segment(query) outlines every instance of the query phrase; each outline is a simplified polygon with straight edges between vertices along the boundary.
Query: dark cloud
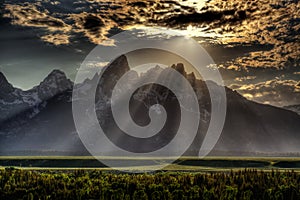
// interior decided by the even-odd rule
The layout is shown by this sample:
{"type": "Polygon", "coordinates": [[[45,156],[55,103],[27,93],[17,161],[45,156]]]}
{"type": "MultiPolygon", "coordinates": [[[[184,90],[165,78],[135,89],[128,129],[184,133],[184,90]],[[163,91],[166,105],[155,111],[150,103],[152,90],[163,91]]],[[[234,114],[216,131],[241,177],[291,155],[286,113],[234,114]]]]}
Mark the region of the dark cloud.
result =
{"type": "Polygon", "coordinates": [[[113,22],[109,21],[98,14],[92,14],[84,12],[85,13],[77,14],[72,14],[70,15],[70,19],[74,20],[75,22],[73,29],[73,31],[78,33],[82,33],[93,43],[98,44],[102,44],[104,40],[108,40],[108,37],[107,37],[109,30],[115,26],[117,25],[113,22]]]}
{"type": "Polygon", "coordinates": [[[272,67],[279,68],[287,66],[296,65],[300,59],[299,55],[300,49],[300,38],[299,34],[300,29],[299,18],[300,14],[299,3],[296,1],[288,1],[284,0],[274,1],[257,0],[253,1],[244,0],[238,1],[234,0],[222,1],[221,0],[201,1],[174,1],[165,0],[159,1],[143,1],[139,0],[123,1],[108,1],[88,0],[66,1],[36,1],[28,0],[21,3],[7,3],[5,7],[8,13],[6,16],[10,17],[14,23],[19,25],[46,28],[49,32],[49,36],[41,38],[58,45],[60,40],[65,44],[67,39],[58,37],[64,34],[71,38],[75,34],[82,33],[93,43],[98,44],[106,40],[110,30],[114,28],[125,29],[134,25],[161,26],[182,29],[192,26],[200,28],[201,32],[206,32],[208,36],[218,35],[218,42],[227,45],[239,45],[244,44],[257,45],[255,44],[272,46],[272,49],[267,51],[263,50],[259,51],[251,52],[246,55],[224,64],[228,66],[235,66],[240,68],[257,67],[272,67]],[[50,36],[53,32],[57,33],[56,37],[50,36]]]}

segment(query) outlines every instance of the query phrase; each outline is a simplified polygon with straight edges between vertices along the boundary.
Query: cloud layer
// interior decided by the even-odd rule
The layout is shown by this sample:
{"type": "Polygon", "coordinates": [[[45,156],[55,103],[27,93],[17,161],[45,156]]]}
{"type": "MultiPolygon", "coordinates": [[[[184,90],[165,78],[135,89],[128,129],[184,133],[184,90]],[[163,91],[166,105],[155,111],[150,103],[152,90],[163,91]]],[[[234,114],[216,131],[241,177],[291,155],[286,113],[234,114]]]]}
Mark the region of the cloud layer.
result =
{"type": "MultiPolygon", "coordinates": [[[[149,26],[156,25],[173,28],[184,29],[189,26],[195,27],[208,35],[217,35],[222,36],[216,40],[221,44],[234,45],[248,44],[253,45],[268,45],[273,48],[269,51],[258,51],[252,52],[245,56],[232,61],[230,65],[235,65],[238,67],[274,67],[278,68],[297,64],[299,60],[300,42],[300,25],[299,21],[300,11],[300,4],[296,1],[276,0],[257,0],[253,1],[243,0],[239,1],[233,0],[226,1],[214,0],[203,3],[203,1],[175,1],[141,1],[137,0],[125,1],[108,1],[88,0],[66,1],[39,1],[27,0],[17,3],[8,1],[5,5],[6,17],[11,18],[12,23],[23,26],[37,27],[46,29],[49,32],[43,33],[55,36],[40,37],[45,41],[56,44],[66,44],[66,38],[72,37],[78,33],[82,33],[93,43],[99,44],[109,36],[112,29],[125,29],[130,26],[139,25],[145,25],[149,26]],[[65,34],[64,39],[58,39],[63,34],[65,34]]],[[[196,28],[192,32],[197,32],[196,28]]]]}
{"type": "Polygon", "coordinates": [[[251,84],[243,85],[234,84],[230,86],[231,88],[236,90],[240,93],[245,97],[252,100],[263,103],[268,104],[270,104],[278,106],[283,106],[300,104],[300,81],[290,80],[283,80],[275,79],[273,80],[272,80],[255,84],[251,84]]]}

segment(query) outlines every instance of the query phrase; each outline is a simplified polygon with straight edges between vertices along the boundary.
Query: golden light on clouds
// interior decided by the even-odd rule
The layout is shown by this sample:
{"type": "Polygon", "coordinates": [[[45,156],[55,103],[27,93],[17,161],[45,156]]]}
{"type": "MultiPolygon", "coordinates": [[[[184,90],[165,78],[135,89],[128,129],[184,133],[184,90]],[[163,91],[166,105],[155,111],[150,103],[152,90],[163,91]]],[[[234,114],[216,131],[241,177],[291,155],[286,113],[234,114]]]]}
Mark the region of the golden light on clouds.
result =
{"type": "Polygon", "coordinates": [[[52,44],[57,45],[69,44],[69,36],[64,34],[48,34],[50,35],[45,35],[41,37],[42,40],[52,44]]]}
{"type": "Polygon", "coordinates": [[[249,99],[254,100],[260,102],[265,102],[267,101],[273,105],[280,106],[284,106],[288,105],[299,104],[300,96],[300,81],[292,80],[288,80],[272,79],[274,80],[269,80],[264,82],[260,82],[255,84],[233,84],[229,86],[231,88],[237,91],[245,97],[249,99]]]}
{"type": "Polygon", "coordinates": [[[253,95],[251,94],[245,93],[247,94],[243,94],[244,97],[250,99],[254,98],[253,97],[253,95]]]}
{"type": "Polygon", "coordinates": [[[9,5],[9,4],[5,6],[5,9],[9,11],[9,14],[4,15],[7,17],[11,17],[13,19],[12,22],[14,24],[24,26],[29,26],[34,27],[45,28],[51,32],[58,31],[65,33],[68,33],[72,28],[72,26],[65,24],[63,20],[53,17],[50,14],[47,10],[41,11],[34,5],[29,4],[19,5],[9,5]]]}
{"type": "MultiPolygon", "coordinates": [[[[296,66],[300,57],[299,53],[300,51],[300,26],[297,16],[300,16],[300,4],[293,1],[277,0],[253,0],[255,1],[242,0],[238,1],[234,0],[223,1],[219,0],[202,1],[190,0],[167,1],[107,0],[103,1],[99,0],[74,0],[68,8],[58,1],[49,1],[32,3],[24,1],[16,4],[5,4],[5,16],[11,19],[13,24],[44,29],[49,31],[40,36],[43,41],[55,44],[63,44],[72,43],[73,36],[77,36],[82,34],[92,43],[97,44],[101,44],[106,41],[112,29],[117,29],[122,30],[136,26],[158,26],[178,30],[189,36],[197,38],[209,38],[208,42],[219,44],[226,46],[245,45],[257,45],[268,46],[268,50],[255,50],[228,62],[223,64],[231,69],[238,70],[238,68],[260,67],[265,68],[283,68],[287,66],[296,66]],[[43,6],[47,3],[53,7],[43,6]],[[63,33],[67,36],[62,37],[63,33]]],[[[112,41],[105,45],[114,45],[112,41]]],[[[205,40],[199,39],[200,42],[205,40]]]]}

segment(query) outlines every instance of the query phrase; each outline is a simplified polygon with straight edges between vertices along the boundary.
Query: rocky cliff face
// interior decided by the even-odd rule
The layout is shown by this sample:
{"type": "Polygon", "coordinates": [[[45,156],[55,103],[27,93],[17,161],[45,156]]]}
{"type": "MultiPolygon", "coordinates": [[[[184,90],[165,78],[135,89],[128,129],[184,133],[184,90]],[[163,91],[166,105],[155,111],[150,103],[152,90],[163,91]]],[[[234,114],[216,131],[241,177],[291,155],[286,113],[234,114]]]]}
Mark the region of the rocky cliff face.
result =
{"type": "Polygon", "coordinates": [[[14,88],[13,87],[7,80],[5,76],[0,72],[0,114],[1,112],[0,118],[0,122],[12,116],[16,113],[17,113],[25,106],[24,103],[20,97],[20,95],[22,91],[14,88]]]}
{"type": "MultiPolygon", "coordinates": [[[[0,106],[2,121],[0,125],[0,154],[7,154],[13,152],[30,152],[34,151],[39,153],[47,151],[58,151],[70,155],[87,154],[77,135],[72,116],[72,95],[73,83],[65,77],[63,72],[55,70],[38,86],[28,91],[22,91],[11,86],[2,74],[0,74],[1,87],[0,98],[0,106]]],[[[227,114],[224,129],[212,153],[216,155],[254,155],[258,154],[279,155],[284,155],[290,152],[300,153],[300,116],[291,111],[249,101],[236,92],[226,88],[227,102],[227,114]]],[[[111,139],[125,148],[135,151],[145,151],[154,145],[163,146],[173,137],[177,130],[180,117],[180,106],[174,94],[165,87],[155,84],[146,85],[136,90],[130,101],[131,116],[138,125],[145,125],[149,123],[148,109],[152,105],[158,103],[164,106],[169,116],[168,120],[154,142],[142,147],[135,143],[139,141],[127,141],[122,138],[122,132],[117,128],[112,116],[110,105],[110,99],[114,86],[123,74],[130,70],[126,57],[122,56],[110,64],[106,69],[99,83],[97,75],[93,78],[75,86],[77,92],[88,92],[92,84],[98,84],[96,97],[95,101],[97,116],[102,127],[111,135],[111,139]]],[[[181,73],[191,84],[198,98],[201,115],[200,124],[196,138],[185,155],[197,155],[210,121],[211,102],[206,84],[216,87],[220,87],[212,82],[205,82],[196,78],[194,74],[187,74],[182,64],[177,64],[170,67],[181,73]]],[[[132,81],[149,76],[159,76],[172,81],[172,77],[168,75],[168,70],[157,66],[141,74],[133,71],[130,75],[132,81]]]]}
{"type": "Polygon", "coordinates": [[[31,92],[35,92],[38,94],[38,98],[43,101],[62,93],[67,90],[68,90],[72,89],[73,83],[68,79],[67,78],[64,72],[58,70],[54,70],[36,87],[31,90],[31,92]]]}
{"type": "Polygon", "coordinates": [[[10,93],[13,92],[14,88],[13,87],[7,80],[3,73],[0,72],[0,93],[1,97],[5,97],[5,95],[10,93]]]}

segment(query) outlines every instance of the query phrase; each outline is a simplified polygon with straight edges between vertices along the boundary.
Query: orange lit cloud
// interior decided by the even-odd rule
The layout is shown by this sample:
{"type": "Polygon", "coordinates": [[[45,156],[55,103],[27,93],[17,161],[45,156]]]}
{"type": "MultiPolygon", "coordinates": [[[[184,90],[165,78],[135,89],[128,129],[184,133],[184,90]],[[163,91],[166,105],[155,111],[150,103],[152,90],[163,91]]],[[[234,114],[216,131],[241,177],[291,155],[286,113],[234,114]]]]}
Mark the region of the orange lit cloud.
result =
{"type": "Polygon", "coordinates": [[[71,26],[64,23],[64,21],[58,18],[52,17],[49,12],[45,9],[42,11],[36,6],[28,3],[24,3],[24,5],[6,5],[5,9],[10,13],[5,15],[8,17],[12,18],[12,23],[17,25],[34,27],[45,28],[49,31],[53,32],[58,31],[66,33],[70,31],[71,30],[71,26]]]}
{"type": "Polygon", "coordinates": [[[231,88],[238,91],[240,93],[245,97],[252,100],[262,103],[270,104],[278,106],[283,106],[296,104],[300,104],[300,81],[290,80],[283,80],[273,79],[273,80],[262,82],[255,84],[249,84],[245,85],[233,84],[229,86],[231,88]]]}

